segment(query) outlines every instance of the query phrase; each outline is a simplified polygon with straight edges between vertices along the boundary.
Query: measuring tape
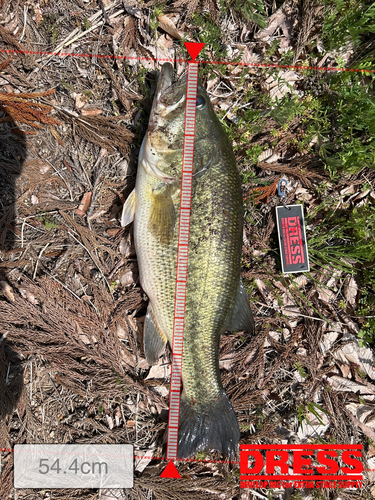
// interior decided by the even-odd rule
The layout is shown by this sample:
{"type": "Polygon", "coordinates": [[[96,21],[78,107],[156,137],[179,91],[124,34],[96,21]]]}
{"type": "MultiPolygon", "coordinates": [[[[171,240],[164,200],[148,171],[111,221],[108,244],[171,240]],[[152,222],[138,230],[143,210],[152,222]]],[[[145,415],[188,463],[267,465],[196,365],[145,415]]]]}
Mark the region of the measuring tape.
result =
{"type": "Polygon", "coordinates": [[[182,170],[180,206],[177,261],[173,334],[172,357],[170,392],[169,412],[167,436],[167,460],[177,460],[179,418],[181,394],[181,387],[184,331],[188,261],[190,219],[194,152],[196,109],[198,78],[198,62],[189,61],[188,65],[186,99],[182,170]]]}

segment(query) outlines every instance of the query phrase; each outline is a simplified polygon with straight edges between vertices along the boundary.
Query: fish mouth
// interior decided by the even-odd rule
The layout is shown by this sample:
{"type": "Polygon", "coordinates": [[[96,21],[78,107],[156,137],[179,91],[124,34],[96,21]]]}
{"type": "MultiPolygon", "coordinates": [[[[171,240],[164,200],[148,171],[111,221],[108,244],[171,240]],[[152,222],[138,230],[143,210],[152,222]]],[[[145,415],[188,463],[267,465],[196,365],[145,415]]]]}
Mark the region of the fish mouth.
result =
{"type": "Polygon", "coordinates": [[[164,118],[182,104],[185,100],[185,91],[181,98],[176,102],[172,102],[173,89],[177,86],[186,83],[186,74],[177,80],[174,79],[174,69],[171,63],[165,62],[161,68],[150,114],[148,130],[150,132],[154,131],[157,128],[158,118],[164,118]]]}

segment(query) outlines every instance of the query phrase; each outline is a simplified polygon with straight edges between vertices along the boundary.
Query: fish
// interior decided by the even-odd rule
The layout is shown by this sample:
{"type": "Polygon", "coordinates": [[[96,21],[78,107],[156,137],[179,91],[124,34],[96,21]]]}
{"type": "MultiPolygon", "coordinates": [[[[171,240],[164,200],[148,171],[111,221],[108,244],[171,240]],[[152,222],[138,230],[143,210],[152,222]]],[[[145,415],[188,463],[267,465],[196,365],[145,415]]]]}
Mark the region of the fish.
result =
{"type": "MultiPolygon", "coordinates": [[[[218,451],[227,456],[236,456],[240,434],[238,420],[221,382],[219,366],[219,346],[221,334],[227,331],[254,332],[254,321],[247,293],[241,278],[241,260],[244,210],[240,179],[232,147],[214,110],[207,93],[199,78],[197,93],[192,194],[182,371],[182,381],[177,458],[193,457],[198,451],[218,451]]],[[[161,69],[151,109],[147,131],[140,149],[135,188],[124,203],[121,223],[123,228],[134,221],[134,241],[139,267],[140,282],[149,299],[144,325],[143,344],[146,360],[151,365],[155,365],[168,343],[173,346],[173,334],[179,218],[187,74],[174,81],[172,64],[166,62],[161,69]]]]}

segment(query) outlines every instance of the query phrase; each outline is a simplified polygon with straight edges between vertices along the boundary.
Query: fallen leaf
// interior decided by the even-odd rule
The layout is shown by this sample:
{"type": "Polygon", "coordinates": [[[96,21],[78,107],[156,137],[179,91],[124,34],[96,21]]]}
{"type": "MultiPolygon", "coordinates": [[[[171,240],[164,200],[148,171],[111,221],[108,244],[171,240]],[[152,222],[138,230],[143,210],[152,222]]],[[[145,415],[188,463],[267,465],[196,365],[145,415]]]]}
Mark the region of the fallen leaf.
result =
{"type": "Polygon", "coordinates": [[[299,96],[301,93],[293,88],[294,83],[302,77],[294,71],[281,71],[277,78],[272,75],[268,77],[266,81],[261,84],[262,91],[269,93],[272,100],[276,100],[276,98],[280,100],[288,93],[299,96]]]}
{"type": "Polygon", "coordinates": [[[108,230],[106,231],[109,236],[114,236],[118,234],[121,230],[120,228],[108,228],[110,229],[106,229],[108,230]]]}
{"type": "Polygon", "coordinates": [[[0,281],[0,293],[4,295],[10,302],[14,302],[15,300],[15,298],[12,287],[5,281],[0,281]]]}
{"type": "Polygon", "coordinates": [[[351,276],[351,277],[346,279],[344,285],[344,295],[349,304],[353,307],[354,307],[356,303],[356,299],[358,292],[358,286],[354,277],[355,276],[351,276]]]}
{"type": "Polygon", "coordinates": [[[120,278],[120,284],[124,287],[126,287],[134,284],[135,283],[134,274],[132,270],[127,270],[120,278]]]}
{"type": "Polygon", "coordinates": [[[332,387],[336,390],[344,392],[352,392],[362,394],[375,394],[375,387],[372,389],[366,385],[360,384],[356,382],[337,375],[327,376],[326,375],[326,379],[332,387]]]}
{"type": "Polygon", "coordinates": [[[357,418],[349,411],[347,411],[347,413],[352,420],[355,425],[361,428],[364,433],[373,441],[375,441],[375,433],[373,429],[363,423],[357,418]]]}
{"type": "Polygon", "coordinates": [[[146,378],[146,380],[152,379],[169,380],[171,371],[171,365],[170,363],[166,363],[160,358],[158,362],[158,364],[152,366],[146,378]]]}
{"type": "Polygon", "coordinates": [[[81,115],[86,116],[95,116],[99,115],[103,113],[103,110],[98,108],[92,108],[90,109],[81,109],[81,115]]]}
{"type": "Polygon", "coordinates": [[[318,289],[318,298],[322,301],[326,303],[330,303],[335,297],[335,293],[334,289],[330,289],[333,288],[336,282],[336,277],[334,272],[334,276],[327,282],[328,283],[321,286],[323,287],[318,289]]]}
{"type": "Polygon", "coordinates": [[[106,414],[106,418],[109,429],[112,430],[114,426],[113,420],[111,416],[107,415],[106,414]]]}
{"type": "Polygon", "coordinates": [[[164,49],[172,49],[173,45],[173,40],[167,35],[161,35],[158,39],[158,46],[164,49]]]}
{"type": "Polygon", "coordinates": [[[88,101],[88,100],[84,95],[80,94],[76,94],[75,101],[75,108],[78,110],[84,107],[84,106],[88,101]]]}
{"type": "Polygon", "coordinates": [[[261,59],[261,58],[258,54],[254,53],[251,47],[246,46],[242,58],[242,62],[246,64],[252,64],[259,63],[261,59]]]}
{"type": "Polygon", "coordinates": [[[136,450],[135,453],[136,458],[135,459],[135,471],[142,472],[153,458],[154,452],[157,443],[153,443],[150,448],[149,448],[145,451],[136,450]]]}
{"type": "Polygon", "coordinates": [[[346,364],[351,363],[355,365],[373,380],[375,380],[375,372],[373,363],[374,361],[374,356],[373,352],[370,348],[360,347],[358,339],[353,335],[349,333],[344,333],[341,341],[348,341],[333,353],[334,358],[346,364]]]}
{"type": "Polygon", "coordinates": [[[172,20],[168,17],[166,15],[162,15],[157,17],[157,19],[159,23],[160,28],[161,28],[167,33],[174,38],[178,40],[182,39],[183,35],[176,27],[172,20]]]}
{"type": "Polygon", "coordinates": [[[23,288],[19,288],[19,291],[22,297],[24,298],[33,305],[37,305],[39,304],[39,300],[28,290],[23,288]]]}
{"type": "Polygon", "coordinates": [[[357,418],[363,423],[364,423],[373,429],[375,429],[375,416],[369,421],[365,422],[366,418],[374,411],[374,406],[372,405],[363,404],[359,404],[352,402],[345,405],[347,409],[349,409],[353,415],[357,418]]]}
{"type": "Polygon", "coordinates": [[[83,217],[86,213],[91,203],[92,192],[86,192],[83,197],[81,203],[78,208],[75,212],[76,212],[78,216],[83,217]]]}
{"type": "Polygon", "coordinates": [[[43,163],[42,165],[41,163],[40,170],[39,168],[41,174],[45,174],[46,173],[51,169],[50,165],[46,164],[48,163],[43,163]]]}

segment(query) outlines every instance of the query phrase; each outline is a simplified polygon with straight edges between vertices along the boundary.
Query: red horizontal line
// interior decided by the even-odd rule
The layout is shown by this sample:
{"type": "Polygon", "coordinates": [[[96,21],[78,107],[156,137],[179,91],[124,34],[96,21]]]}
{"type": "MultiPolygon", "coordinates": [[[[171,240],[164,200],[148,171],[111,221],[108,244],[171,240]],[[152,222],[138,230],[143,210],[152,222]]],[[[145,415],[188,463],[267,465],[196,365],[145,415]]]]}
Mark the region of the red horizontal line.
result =
{"type": "Polygon", "coordinates": [[[280,479],[287,480],[335,480],[339,481],[346,480],[363,480],[363,477],[359,475],[353,476],[340,475],[324,476],[320,475],[306,476],[288,475],[290,476],[284,475],[270,475],[256,476],[240,475],[240,480],[249,480],[253,481],[262,480],[278,480],[280,479]]]}
{"type": "MultiPolygon", "coordinates": [[[[186,462],[209,463],[217,463],[240,464],[240,461],[224,460],[214,460],[202,459],[186,458],[181,459],[176,459],[176,461],[181,462],[186,462]]],[[[134,455],[134,458],[138,460],[144,459],[155,460],[167,461],[167,457],[151,456],[142,456],[134,455]]],[[[0,448],[0,452],[12,452],[15,450],[4,448],[0,448]]],[[[365,469],[363,470],[368,472],[375,471],[375,469],[365,469]]],[[[336,479],[343,476],[335,476],[336,479]]],[[[267,476],[270,477],[272,476],[267,476]]]]}
{"type": "MultiPolygon", "coordinates": [[[[149,57],[133,56],[108,55],[102,54],[70,53],[39,51],[16,50],[10,49],[0,49],[0,52],[7,53],[13,53],[54,56],[86,57],[112,59],[135,60],[143,61],[142,60],[166,62],[192,63],[192,61],[186,59],[149,57]]],[[[375,69],[340,68],[332,67],[301,66],[293,65],[286,65],[263,63],[246,63],[242,62],[221,61],[199,60],[193,63],[208,64],[225,65],[249,67],[287,68],[295,70],[306,69],[311,69],[321,71],[354,72],[369,73],[375,73],[375,69]]]]}
{"type": "Polygon", "coordinates": [[[272,445],[264,444],[258,444],[250,445],[244,444],[246,445],[240,445],[240,450],[243,451],[257,449],[285,449],[289,450],[296,449],[335,449],[358,450],[362,450],[364,446],[360,445],[350,445],[336,444],[338,445],[330,444],[288,444],[270,444],[272,445]]]}

